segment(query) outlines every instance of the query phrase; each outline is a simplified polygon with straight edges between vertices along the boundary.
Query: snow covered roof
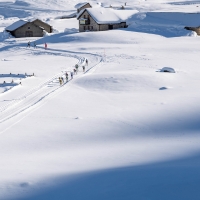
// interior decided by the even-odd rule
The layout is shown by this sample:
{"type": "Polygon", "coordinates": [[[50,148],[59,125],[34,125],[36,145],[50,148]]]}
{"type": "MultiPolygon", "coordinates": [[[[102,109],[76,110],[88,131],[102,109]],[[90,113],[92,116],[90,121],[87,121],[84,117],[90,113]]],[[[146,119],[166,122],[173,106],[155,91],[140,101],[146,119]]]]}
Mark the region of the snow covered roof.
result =
{"type": "Polygon", "coordinates": [[[4,30],[9,31],[13,31],[27,23],[28,23],[28,21],[20,20],[13,23],[13,24],[5,28],[7,29],[4,30]]]}
{"type": "Polygon", "coordinates": [[[89,3],[87,2],[83,2],[85,3],[79,3],[76,5],[75,6],[76,9],[78,9],[86,5],[87,4],[89,3]]]}
{"type": "Polygon", "coordinates": [[[89,13],[94,20],[99,24],[105,24],[120,23],[125,21],[119,16],[118,12],[115,12],[115,10],[111,8],[105,8],[99,7],[101,8],[87,8],[80,12],[80,13],[77,18],[79,19],[85,10],[89,13]]]}

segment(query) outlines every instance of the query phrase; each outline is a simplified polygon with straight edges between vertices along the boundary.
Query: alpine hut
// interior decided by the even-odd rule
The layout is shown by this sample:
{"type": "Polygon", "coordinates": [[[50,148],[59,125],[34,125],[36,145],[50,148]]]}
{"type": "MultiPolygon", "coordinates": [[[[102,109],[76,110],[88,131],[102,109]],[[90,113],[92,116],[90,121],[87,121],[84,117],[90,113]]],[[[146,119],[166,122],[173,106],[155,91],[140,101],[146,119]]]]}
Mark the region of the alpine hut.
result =
{"type": "Polygon", "coordinates": [[[48,32],[52,32],[52,27],[49,25],[37,19],[38,20],[33,20],[29,21],[21,20],[15,22],[11,25],[6,28],[5,30],[11,34],[13,36],[17,38],[26,37],[43,37],[45,31],[48,32]]]}
{"type": "Polygon", "coordinates": [[[99,8],[87,8],[81,11],[77,17],[77,18],[79,21],[79,30],[80,32],[89,31],[102,31],[121,28],[127,28],[126,21],[124,21],[119,15],[120,10],[115,10],[111,8],[105,8],[101,7],[99,8]]]}

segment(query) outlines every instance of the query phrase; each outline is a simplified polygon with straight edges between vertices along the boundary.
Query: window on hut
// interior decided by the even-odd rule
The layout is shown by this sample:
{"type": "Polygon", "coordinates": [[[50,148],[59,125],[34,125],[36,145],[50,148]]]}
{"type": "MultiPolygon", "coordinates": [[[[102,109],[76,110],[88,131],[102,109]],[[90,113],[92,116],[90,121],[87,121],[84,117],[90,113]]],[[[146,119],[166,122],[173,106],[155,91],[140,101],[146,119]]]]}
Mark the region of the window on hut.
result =
{"type": "Polygon", "coordinates": [[[85,18],[80,18],[79,22],[81,26],[82,25],[86,25],[90,24],[89,20],[85,18]]]}

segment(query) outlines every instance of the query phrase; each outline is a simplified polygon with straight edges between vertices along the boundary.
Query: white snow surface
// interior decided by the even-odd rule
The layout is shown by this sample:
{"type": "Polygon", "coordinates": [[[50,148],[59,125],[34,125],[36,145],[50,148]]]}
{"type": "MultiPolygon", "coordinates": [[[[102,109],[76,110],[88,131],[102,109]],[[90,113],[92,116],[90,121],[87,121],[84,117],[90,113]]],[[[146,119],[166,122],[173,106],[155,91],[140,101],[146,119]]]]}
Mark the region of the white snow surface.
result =
{"type": "Polygon", "coordinates": [[[126,20],[129,27],[124,29],[96,32],[78,32],[78,22],[77,18],[67,19],[58,19],[62,16],[66,16],[76,12],[74,6],[81,2],[77,0],[0,0],[0,145],[0,200],[86,200],[91,199],[102,200],[149,200],[199,200],[200,168],[200,100],[199,37],[193,32],[185,30],[184,26],[199,26],[199,18],[200,0],[150,0],[126,1],[116,0],[88,1],[93,5],[100,5],[107,8],[112,5],[113,11],[119,15],[120,19],[126,20]],[[19,20],[28,20],[33,18],[39,18],[53,26],[54,32],[42,38],[12,38],[4,32],[5,28],[19,20]],[[79,72],[72,79],[70,75],[77,63],[79,72]],[[174,69],[176,73],[162,73],[164,67],[174,69]],[[64,84],[60,85],[58,77],[64,78],[64,84]],[[66,71],[70,80],[66,83],[66,71]],[[26,47],[29,40],[32,47],[26,47]],[[120,9],[123,4],[126,10],[120,9]],[[47,49],[43,48],[46,42],[47,49]],[[35,41],[37,48],[33,47],[35,41]]]}

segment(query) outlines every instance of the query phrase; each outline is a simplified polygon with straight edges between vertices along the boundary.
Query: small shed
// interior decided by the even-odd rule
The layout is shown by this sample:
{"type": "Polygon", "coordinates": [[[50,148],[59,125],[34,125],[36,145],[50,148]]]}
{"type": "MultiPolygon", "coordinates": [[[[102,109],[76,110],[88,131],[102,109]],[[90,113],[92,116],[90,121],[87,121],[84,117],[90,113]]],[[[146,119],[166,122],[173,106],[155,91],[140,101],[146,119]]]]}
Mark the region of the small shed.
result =
{"type": "Polygon", "coordinates": [[[80,3],[75,6],[76,10],[77,8],[77,13],[80,13],[80,11],[86,8],[91,8],[92,6],[87,2],[83,2],[85,3],[80,3]]]}
{"type": "Polygon", "coordinates": [[[159,71],[161,72],[174,73],[175,73],[175,70],[172,68],[168,67],[164,67],[159,71]]]}
{"type": "Polygon", "coordinates": [[[81,11],[77,17],[77,18],[79,21],[79,30],[80,32],[89,31],[102,31],[121,28],[126,28],[127,26],[125,21],[121,19],[121,18],[119,15],[119,11],[117,11],[111,8],[105,8],[99,7],[101,8],[87,8],[81,11]]]}

